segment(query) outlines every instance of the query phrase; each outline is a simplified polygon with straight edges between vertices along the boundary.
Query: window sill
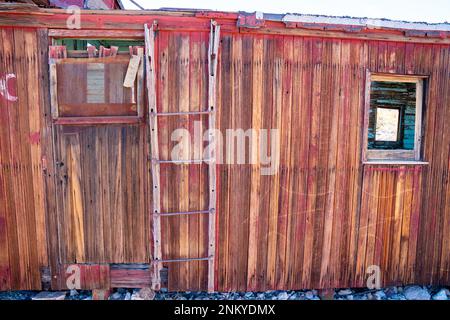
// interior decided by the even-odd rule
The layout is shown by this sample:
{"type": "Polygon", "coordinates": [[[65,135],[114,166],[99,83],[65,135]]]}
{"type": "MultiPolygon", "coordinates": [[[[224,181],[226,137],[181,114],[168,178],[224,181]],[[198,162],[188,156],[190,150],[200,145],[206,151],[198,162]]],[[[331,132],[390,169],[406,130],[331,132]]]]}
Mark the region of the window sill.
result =
{"type": "Polygon", "coordinates": [[[363,161],[363,164],[370,165],[427,165],[430,163],[425,161],[407,160],[366,160],[368,161],[363,161]]]}
{"type": "Polygon", "coordinates": [[[102,117],[61,117],[53,120],[55,124],[60,125],[87,125],[108,124],[136,124],[142,122],[144,118],[137,116],[104,116],[102,117]]]}

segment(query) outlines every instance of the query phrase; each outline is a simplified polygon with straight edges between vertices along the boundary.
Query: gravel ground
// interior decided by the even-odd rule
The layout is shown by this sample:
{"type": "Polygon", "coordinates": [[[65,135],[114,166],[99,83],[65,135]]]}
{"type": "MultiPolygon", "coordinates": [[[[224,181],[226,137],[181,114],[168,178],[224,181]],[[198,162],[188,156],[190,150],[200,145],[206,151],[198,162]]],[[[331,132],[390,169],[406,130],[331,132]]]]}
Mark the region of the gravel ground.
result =
{"type": "MultiPolygon", "coordinates": [[[[432,287],[409,286],[405,287],[390,287],[378,290],[358,289],[338,289],[334,291],[333,299],[336,300],[450,300],[450,290],[446,287],[432,287]]],[[[205,292],[158,292],[154,298],[156,300],[321,300],[316,290],[307,290],[303,291],[278,291],[217,293],[209,294],[205,292]]],[[[12,291],[8,292],[0,292],[0,300],[30,300],[40,292],[37,291],[12,291]]],[[[110,295],[110,300],[143,300],[138,298],[139,289],[117,289],[110,295]]],[[[66,300],[92,300],[91,291],[76,290],[66,291],[66,300]]]]}

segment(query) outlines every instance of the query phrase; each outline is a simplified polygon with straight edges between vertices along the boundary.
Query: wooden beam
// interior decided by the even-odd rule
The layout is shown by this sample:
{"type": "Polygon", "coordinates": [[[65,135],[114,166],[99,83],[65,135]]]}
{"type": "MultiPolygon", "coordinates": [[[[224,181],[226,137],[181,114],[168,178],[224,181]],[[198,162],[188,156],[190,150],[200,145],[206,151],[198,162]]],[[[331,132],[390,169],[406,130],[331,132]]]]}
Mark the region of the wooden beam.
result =
{"type": "MultiPolygon", "coordinates": [[[[154,113],[157,113],[156,94],[155,56],[155,30],[156,24],[155,22],[150,27],[145,23],[145,55],[147,87],[147,93],[149,113],[150,136],[151,144],[151,155],[152,159],[159,159],[158,132],[157,118],[154,113]]],[[[153,197],[152,201],[153,207],[152,211],[153,227],[153,261],[157,263],[152,263],[152,290],[160,290],[161,281],[160,277],[161,263],[157,261],[162,260],[161,243],[160,201],[160,165],[158,161],[152,161],[151,164],[153,188],[153,197]]]]}
{"type": "Polygon", "coordinates": [[[362,149],[363,147],[362,154],[362,162],[367,161],[368,138],[368,136],[369,116],[370,104],[370,94],[371,76],[370,72],[367,68],[365,78],[364,100],[364,118],[363,122],[364,128],[363,126],[362,149]]]}
{"type": "Polygon", "coordinates": [[[218,50],[220,38],[220,27],[213,21],[211,21],[210,40],[208,54],[208,64],[209,68],[208,73],[208,98],[210,115],[209,116],[209,139],[210,153],[209,157],[211,160],[208,165],[209,187],[209,216],[208,237],[209,241],[208,248],[208,256],[211,258],[208,263],[208,292],[213,292],[215,288],[215,273],[216,229],[216,218],[217,214],[216,209],[216,196],[217,192],[216,177],[216,154],[217,150],[215,133],[216,121],[216,77],[218,50]]]}
{"type": "Polygon", "coordinates": [[[125,40],[144,39],[144,32],[140,30],[99,30],[93,29],[89,30],[83,29],[49,29],[49,37],[58,38],[66,38],[99,39],[118,39],[125,40]]]}
{"type": "Polygon", "coordinates": [[[102,116],[100,117],[60,117],[52,122],[56,124],[61,125],[81,125],[102,124],[137,124],[143,122],[142,118],[135,116],[102,116]]]}
{"type": "Polygon", "coordinates": [[[421,79],[427,78],[429,76],[423,75],[412,75],[394,74],[374,73],[370,76],[371,81],[396,81],[403,82],[416,83],[421,79]]]}
{"type": "Polygon", "coordinates": [[[65,46],[50,46],[49,51],[49,78],[51,110],[52,115],[53,119],[57,119],[59,114],[58,106],[57,83],[57,74],[56,61],[59,59],[67,58],[67,51],[65,46]]]}
{"type": "Polygon", "coordinates": [[[367,40],[392,41],[397,42],[427,43],[435,43],[450,44],[450,38],[422,38],[403,35],[399,29],[396,34],[383,31],[373,32],[375,31],[368,32],[352,33],[348,33],[336,31],[325,31],[301,29],[292,29],[280,27],[266,27],[268,28],[252,29],[246,29],[242,28],[238,31],[241,33],[268,34],[279,35],[286,35],[308,37],[316,37],[331,38],[344,39],[367,40]]]}
{"type": "Polygon", "coordinates": [[[151,280],[151,267],[147,264],[119,264],[117,265],[111,265],[110,276],[111,288],[144,288],[150,286],[151,280]]]}
{"type": "MultiPolygon", "coordinates": [[[[214,16],[221,25],[223,30],[230,32],[247,33],[293,35],[299,36],[370,40],[427,43],[450,43],[450,32],[427,33],[420,30],[402,30],[372,29],[359,32],[353,32],[322,30],[315,30],[296,28],[287,28],[283,21],[267,21],[267,27],[255,29],[237,27],[238,13],[216,12],[171,11],[142,11],[92,10],[87,10],[82,12],[83,29],[112,30],[142,30],[142,24],[158,18],[158,30],[205,31],[208,27],[208,19],[214,16]]],[[[66,21],[69,15],[65,10],[38,8],[27,13],[26,8],[13,10],[13,4],[0,4],[0,25],[8,26],[39,27],[45,27],[53,29],[67,29],[66,21]]],[[[29,6],[21,3],[20,6],[29,6]]],[[[69,34],[72,30],[66,30],[69,34]]]]}
{"type": "Polygon", "coordinates": [[[416,79],[416,104],[415,123],[415,127],[414,150],[414,159],[417,161],[421,160],[421,153],[422,131],[422,120],[423,98],[423,79],[416,79]]]}

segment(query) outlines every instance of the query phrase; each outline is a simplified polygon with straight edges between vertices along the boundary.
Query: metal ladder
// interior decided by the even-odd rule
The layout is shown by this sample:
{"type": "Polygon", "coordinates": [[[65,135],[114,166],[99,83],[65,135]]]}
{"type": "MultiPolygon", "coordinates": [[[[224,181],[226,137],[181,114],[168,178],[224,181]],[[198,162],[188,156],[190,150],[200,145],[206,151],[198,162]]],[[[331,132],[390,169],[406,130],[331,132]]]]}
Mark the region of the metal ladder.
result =
{"type": "Polygon", "coordinates": [[[212,19],[210,27],[210,31],[208,55],[208,110],[189,112],[167,112],[161,113],[157,112],[156,92],[155,55],[155,22],[151,25],[145,25],[145,59],[148,97],[151,151],[151,163],[153,187],[153,206],[152,210],[153,232],[152,282],[152,290],[160,290],[161,284],[160,273],[163,263],[187,262],[192,261],[208,261],[208,292],[214,292],[215,275],[214,270],[215,266],[216,202],[216,152],[215,148],[216,102],[216,75],[218,51],[220,36],[220,27],[212,19]],[[209,188],[209,200],[208,210],[204,210],[184,212],[160,212],[160,163],[176,164],[180,163],[189,164],[200,164],[207,161],[208,166],[209,188]],[[157,118],[164,116],[182,116],[185,115],[208,115],[209,143],[209,157],[205,159],[175,160],[159,160],[158,133],[157,118]],[[161,244],[161,217],[181,215],[193,215],[196,214],[209,214],[208,231],[208,257],[200,257],[172,259],[162,259],[161,244]]]}

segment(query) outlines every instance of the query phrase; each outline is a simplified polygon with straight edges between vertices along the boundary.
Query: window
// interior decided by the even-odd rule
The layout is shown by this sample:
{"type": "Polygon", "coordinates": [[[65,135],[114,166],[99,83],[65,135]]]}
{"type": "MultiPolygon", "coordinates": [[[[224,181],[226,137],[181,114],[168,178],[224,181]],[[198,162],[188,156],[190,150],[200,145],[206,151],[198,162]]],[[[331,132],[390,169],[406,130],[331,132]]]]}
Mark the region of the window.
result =
{"type": "Polygon", "coordinates": [[[142,41],[106,40],[92,40],[62,39],[55,42],[56,46],[50,47],[50,86],[52,98],[52,114],[56,123],[65,124],[111,123],[136,122],[142,118],[142,107],[144,103],[144,77],[142,56],[143,52],[142,41]],[[55,50],[58,54],[54,54],[55,50]]]}
{"type": "Polygon", "coordinates": [[[420,152],[422,125],[423,77],[415,76],[386,75],[368,74],[366,89],[366,109],[365,114],[366,118],[365,127],[366,137],[364,154],[367,161],[387,160],[400,161],[420,161],[420,152]]]}

